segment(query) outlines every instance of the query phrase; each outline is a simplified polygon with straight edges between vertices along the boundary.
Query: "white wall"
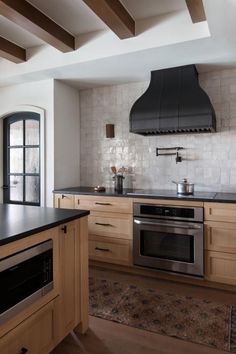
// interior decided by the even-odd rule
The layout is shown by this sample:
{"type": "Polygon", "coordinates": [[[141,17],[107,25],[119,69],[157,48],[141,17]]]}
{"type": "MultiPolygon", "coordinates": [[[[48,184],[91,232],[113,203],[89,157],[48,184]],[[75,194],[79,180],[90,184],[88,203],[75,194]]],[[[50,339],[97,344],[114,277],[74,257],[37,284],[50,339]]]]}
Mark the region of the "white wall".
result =
{"type": "Polygon", "coordinates": [[[55,80],[54,85],[54,124],[55,128],[54,135],[54,145],[55,157],[54,164],[55,168],[54,173],[54,184],[55,188],[58,188],[72,186],[78,186],[80,179],[80,142],[79,119],[79,92],[75,89],[65,84],[55,80]]]}
{"type": "MultiPolygon", "coordinates": [[[[33,106],[41,108],[45,110],[45,132],[46,130],[45,139],[46,171],[45,181],[46,185],[46,205],[52,206],[52,191],[54,187],[54,168],[53,164],[54,154],[54,137],[53,133],[54,127],[54,117],[53,92],[54,80],[45,80],[37,82],[5,87],[0,89],[0,99],[1,103],[0,108],[0,118],[13,112],[21,106],[33,106]]],[[[1,137],[0,140],[0,155],[2,156],[3,145],[1,137]]],[[[0,186],[2,186],[2,181],[0,181],[0,186]]],[[[0,164],[2,172],[2,164],[0,164]]],[[[0,190],[0,194],[2,194],[2,190],[0,190]]]]}
{"type": "MultiPolygon", "coordinates": [[[[0,88],[0,117],[3,117],[13,112],[22,105],[24,111],[25,106],[33,106],[41,108],[45,111],[45,176],[46,196],[45,205],[49,206],[53,206],[53,200],[52,189],[70,186],[75,186],[79,184],[80,171],[79,173],[80,160],[79,113],[79,94],[77,90],[58,81],[52,80],[45,80],[32,83],[10,86],[4,88],[0,88]]],[[[0,164],[1,168],[0,179],[0,186],[2,186],[2,173],[3,169],[2,160],[2,152],[3,148],[2,139],[2,119],[0,119],[0,164]]],[[[0,201],[2,201],[2,191],[0,188],[0,201]]]]}
{"type": "Polygon", "coordinates": [[[224,70],[200,74],[200,81],[202,86],[208,94],[216,111],[217,121],[217,133],[205,134],[172,135],[158,136],[145,136],[129,133],[129,113],[133,103],[147,88],[149,82],[133,83],[85,90],[80,92],[81,124],[81,185],[95,185],[102,184],[106,186],[112,186],[110,166],[115,165],[119,168],[123,165],[129,169],[130,175],[126,176],[125,185],[137,188],[168,189],[175,188],[171,181],[187,177],[196,184],[196,190],[229,191],[236,192],[236,69],[224,70]],[[174,157],[156,157],[156,147],[171,147],[180,146],[184,147],[182,154],[184,161],[176,165],[174,157]],[[105,138],[105,123],[115,123],[115,139],[110,139],[105,138]]]}

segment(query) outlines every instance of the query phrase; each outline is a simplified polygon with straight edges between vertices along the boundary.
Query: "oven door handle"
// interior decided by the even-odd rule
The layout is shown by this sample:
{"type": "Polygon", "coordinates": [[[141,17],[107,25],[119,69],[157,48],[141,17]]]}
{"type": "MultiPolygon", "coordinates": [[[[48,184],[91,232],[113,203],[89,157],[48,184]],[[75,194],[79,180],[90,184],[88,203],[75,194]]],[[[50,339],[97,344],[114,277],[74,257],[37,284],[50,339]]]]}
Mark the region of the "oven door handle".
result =
{"type": "Polygon", "coordinates": [[[198,225],[192,225],[175,224],[160,222],[143,221],[136,219],[134,219],[134,223],[135,223],[139,225],[146,225],[159,226],[176,228],[189,229],[199,229],[202,227],[198,225]]]}

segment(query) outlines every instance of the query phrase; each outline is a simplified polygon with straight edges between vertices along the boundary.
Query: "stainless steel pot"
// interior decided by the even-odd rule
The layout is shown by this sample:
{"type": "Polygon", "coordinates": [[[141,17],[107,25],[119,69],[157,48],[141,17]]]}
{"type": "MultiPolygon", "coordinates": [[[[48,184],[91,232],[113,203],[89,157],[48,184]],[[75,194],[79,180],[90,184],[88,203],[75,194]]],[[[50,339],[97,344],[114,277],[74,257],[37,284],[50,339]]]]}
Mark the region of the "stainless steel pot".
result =
{"type": "Polygon", "coordinates": [[[194,185],[193,183],[189,183],[187,179],[185,178],[179,182],[171,181],[176,184],[177,188],[177,194],[188,195],[194,194],[194,185]]]}

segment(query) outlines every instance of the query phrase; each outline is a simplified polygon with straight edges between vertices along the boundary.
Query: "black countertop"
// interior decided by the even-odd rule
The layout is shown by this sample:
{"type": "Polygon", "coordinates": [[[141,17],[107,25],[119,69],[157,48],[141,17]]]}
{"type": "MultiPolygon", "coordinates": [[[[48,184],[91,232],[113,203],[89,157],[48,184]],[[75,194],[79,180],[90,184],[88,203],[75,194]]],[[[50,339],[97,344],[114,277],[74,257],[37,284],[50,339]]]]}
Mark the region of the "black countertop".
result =
{"type": "Polygon", "coordinates": [[[195,192],[194,195],[177,195],[176,190],[155,190],[129,189],[125,189],[120,193],[116,192],[113,188],[107,188],[105,192],[95,192],[93,187],[86,187],[83,186],[79,187],[73,187],[57,189],[52,192],[57,193],[84,195],[93,195],[119,197],[141,198],[160,199],[184,200],[195,201],[213,202],[232,203],[236,203],[236,193],[228,193],[206,192],[195,192]]]}
{"type": "Polygon", "coordinates": [[[45,230],[76,219],[85,216],[89,214],[89,211],[79,210],[56,209],[54,208],[44,208],[32,206],[27,206],[8,204],[0,204],[0,246],[20,239],[45,230]]]}

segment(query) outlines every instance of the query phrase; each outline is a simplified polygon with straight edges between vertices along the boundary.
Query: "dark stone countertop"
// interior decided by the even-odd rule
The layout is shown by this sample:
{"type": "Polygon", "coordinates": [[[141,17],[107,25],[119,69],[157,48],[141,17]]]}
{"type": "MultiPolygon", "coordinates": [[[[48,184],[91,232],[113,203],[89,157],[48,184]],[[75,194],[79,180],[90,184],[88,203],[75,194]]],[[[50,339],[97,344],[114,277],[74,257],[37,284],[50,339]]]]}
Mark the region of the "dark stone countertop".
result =
{"type": "Polygon", "coordinates": [[[57,226],[64,223],[80,218],[89,214],[89,211],[81,210],[71,210],[63,209],[47,208],[43,208],[35,206],[26,206],[10,204],[0,204],[0,246],[23,238],[34,234],[57,226]]]}
{"type": "Polygon", "coordinates": [[[120,193],[116,192],[113,188],[107,188],[105,192],[95,192],[93,187],[88,187],[82,186],[80,187],[73,187],[57,189],[52,192],[56,193],[73,194],[81,195],[106,196],[118,197],[141,198],[160,199],[183,200],[196,201],[211,202],[232,203],[236,203],[236,193],[227,193],[207,192],[203,192],[197,191],[192,195],[177,195],[175,190],[155,190],[129,189],[125,189],[120,193]]]}

